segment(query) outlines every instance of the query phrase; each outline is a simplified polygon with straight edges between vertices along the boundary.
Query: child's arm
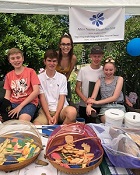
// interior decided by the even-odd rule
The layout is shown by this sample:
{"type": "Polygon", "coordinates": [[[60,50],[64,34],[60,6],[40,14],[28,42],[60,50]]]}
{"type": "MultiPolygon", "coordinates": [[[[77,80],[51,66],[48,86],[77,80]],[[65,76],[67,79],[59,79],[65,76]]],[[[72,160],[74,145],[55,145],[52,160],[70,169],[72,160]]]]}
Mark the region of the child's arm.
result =
{"type": "Polygon", "coordinates": [[[8,99],[9,100],[10,100],[11,92],[11,90],[6,90],[4,98],[8,99]]]}
{"type": "Polygon", "coordinates": [[[39,85],[34,85],[33,88],[33,90],[31,94],[22,102],[15,108],[13,109],[9,112],[9,116],[13,117],[13,116],[17,114],[17,117],[19,113],[23,107],[35,99],[39,94],[39,85]]]}

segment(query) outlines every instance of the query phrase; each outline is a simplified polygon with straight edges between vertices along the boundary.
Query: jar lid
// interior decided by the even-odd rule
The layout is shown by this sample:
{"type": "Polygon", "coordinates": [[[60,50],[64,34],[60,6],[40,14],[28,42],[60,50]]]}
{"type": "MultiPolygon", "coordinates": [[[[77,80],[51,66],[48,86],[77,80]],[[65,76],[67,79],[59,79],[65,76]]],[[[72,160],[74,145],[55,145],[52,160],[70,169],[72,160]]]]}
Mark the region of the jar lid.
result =
{"type": "Polygon", "coordinates": [[[129,120],[127,121],[135,123],[140,123],[140,113],[134,112],[126,112],[125,115],[125,120],[129,120]]]}
{"type": "Polygon", "coordinates": [[[124,118],[124,112],[122,110],[116,109],[110,109],[105,111],[105,116],[111,118],[115,120],[122,119],[124,118]]]}

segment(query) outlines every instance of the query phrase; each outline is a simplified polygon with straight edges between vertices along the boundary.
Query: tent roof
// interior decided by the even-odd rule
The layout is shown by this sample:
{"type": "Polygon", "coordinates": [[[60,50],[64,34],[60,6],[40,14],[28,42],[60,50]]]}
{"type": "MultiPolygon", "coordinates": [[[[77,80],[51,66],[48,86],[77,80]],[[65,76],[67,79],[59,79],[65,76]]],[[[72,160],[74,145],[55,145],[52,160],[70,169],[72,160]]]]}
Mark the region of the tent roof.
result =
{"type": "Polygon", "coordinates": [[[125,7],[125,11],[126,15],[140,15],[140,0],[0,0],[0,12],[3,13],[16,13],[35,14],[64,14],[68,15],[69,9],[69,7],[79,7],[87,10],[98,11],[104,10],[109,8],[120,7],[125,7]]]}

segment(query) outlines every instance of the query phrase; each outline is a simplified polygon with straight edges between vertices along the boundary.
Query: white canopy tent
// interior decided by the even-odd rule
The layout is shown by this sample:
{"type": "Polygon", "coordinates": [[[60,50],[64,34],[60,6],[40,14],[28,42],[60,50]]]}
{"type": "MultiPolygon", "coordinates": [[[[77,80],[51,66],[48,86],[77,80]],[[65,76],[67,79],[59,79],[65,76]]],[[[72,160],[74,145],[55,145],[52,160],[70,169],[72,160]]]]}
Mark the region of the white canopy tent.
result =
{"type": "Polygon", "coordinates": [[[0,13],[15,13],[34,14],[54,14],[58,15],[60,14],[64,14],[68,15],[69,11],[69,7],[79,7],[87,10],[98,11],[104,10],[109,8],[118,7],[125,7],[125,11],[126,15],[140,15],[140,0],[0,0],[0,13]]]}

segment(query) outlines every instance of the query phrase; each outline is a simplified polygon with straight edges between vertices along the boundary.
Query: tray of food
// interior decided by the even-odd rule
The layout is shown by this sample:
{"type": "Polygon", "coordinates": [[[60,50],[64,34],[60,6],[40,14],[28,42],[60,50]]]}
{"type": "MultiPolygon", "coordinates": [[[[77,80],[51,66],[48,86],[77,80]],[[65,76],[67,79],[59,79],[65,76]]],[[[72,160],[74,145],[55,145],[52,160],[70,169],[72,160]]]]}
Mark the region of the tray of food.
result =
{"type": "Polygon", "coordinates": [[[66,173],[73,174],[78,174],[85,173],[99,166],[102,160],[103,155],[103,151],[100,140],[92,129],[88,126],[84,124],[80,123],[75,123],[77,124],[71,124],[67,126],[63,126],[59,127],[56,129],[57,131],[54,130],[49,139],[46,149],[46,154],[45,156],[55,168],[66,173]]]}
{"type": "Polygon", "coordinates": [[[0,125],[0,170],[8,172],[11,171],[23,168],[31,163],[37,158],[40,153],[42,149],[42,144],[40,136],[36,128],[30,122],[15,120],[12,120],[5,122],[0,125]]]}

